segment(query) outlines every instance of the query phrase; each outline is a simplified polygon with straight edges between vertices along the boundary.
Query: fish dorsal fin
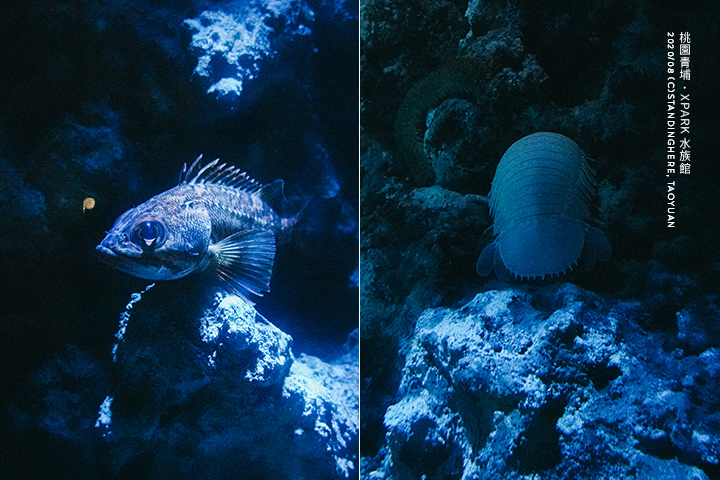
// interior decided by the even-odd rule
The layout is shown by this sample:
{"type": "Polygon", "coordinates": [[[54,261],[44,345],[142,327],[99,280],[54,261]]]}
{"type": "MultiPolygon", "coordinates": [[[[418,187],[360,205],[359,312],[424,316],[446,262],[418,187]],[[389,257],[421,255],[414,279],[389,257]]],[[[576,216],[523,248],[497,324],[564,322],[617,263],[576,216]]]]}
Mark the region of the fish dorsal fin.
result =
{"type": "Polygon", "coordinates": [[[202,154],[188,167],[185,163],[180,174],[179,184],[209,184],[222,185],[253,193],[259,191],[263,186],[250,177],[246,173],[235,167],[225,163],[218,165],[220,159],[216,159],[203,167],[201,164],[202,154]]]}
{"type": "Polygon", "coordinates": [[[246,230],[234,234],[209,247],[218,277],[229,290],[243,295],[248,292],[262,297],[262,291],[269,292],[275,253],[275,241],[273,233],[268,230],[246,230]]]}

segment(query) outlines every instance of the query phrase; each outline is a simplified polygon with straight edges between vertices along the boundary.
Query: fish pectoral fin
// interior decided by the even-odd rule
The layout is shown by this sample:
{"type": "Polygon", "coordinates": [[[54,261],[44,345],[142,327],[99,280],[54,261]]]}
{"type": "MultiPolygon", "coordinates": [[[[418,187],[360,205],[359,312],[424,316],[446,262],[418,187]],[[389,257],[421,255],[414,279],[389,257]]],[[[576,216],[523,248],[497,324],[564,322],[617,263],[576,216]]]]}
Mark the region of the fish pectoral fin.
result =
{"type": "Polygon", "coordinates": [[[263,291],[269,292],[275,253],[275,241],[273,233],[267,230],[249,230],[236,233],[209,247],[209,251],[213,256],[214,265],[219,279],[232,291],[244,295],[247,291],[261,297],[263,291]]]}

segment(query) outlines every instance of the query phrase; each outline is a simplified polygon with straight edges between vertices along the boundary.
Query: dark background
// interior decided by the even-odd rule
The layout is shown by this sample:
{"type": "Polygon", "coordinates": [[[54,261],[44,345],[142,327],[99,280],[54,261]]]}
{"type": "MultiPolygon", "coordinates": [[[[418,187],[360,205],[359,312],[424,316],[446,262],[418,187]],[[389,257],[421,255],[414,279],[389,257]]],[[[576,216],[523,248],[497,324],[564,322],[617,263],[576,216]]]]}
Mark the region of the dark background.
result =
{"type": "MultiPolygon", "coordinates": [[[[54,424],[39,412],[52,411],[51,400],[28,394],[50,389],[42,375],[42,366],[66,358],[84,374],[104,379],[120,314],[132,295],[151,283],[114,270],[98,261],[94,249],[122,212],[175,185],[182,166],[202,154],[237,166],[263,184],[282,177],[287,198],[297,206],[308,204],[290,241],[278,247],[271,293],[257,300],[257,310],[295,339],[293,350],[325,357],[334,355],[358,324],[357,274],[358,150],[357,6],[311,1],[310,35],[296,36],[283,32],[283,18],[277,19],[275,45],[278,54],[261,62],[258,78],[247,83],[239,99],[218,98],[206,93],[209,81],[192,73],[199,56],[189,48],[192,32],[183,22],[209,9],[226,8],[223,2],[191,1],[100,2],[79,0],[41,2],[10,0],[0,6],[0,174],[0,470],[5,478],[40,478],[54,473],[57,466],[83,465],[90,452],[57,432],[74,431],[72,426],[54,424]],[[96,198],[95,209],[82,212],[83,198],[96,198]]],[[[196,288],[191,280],[159,283],[154,289],[196,288]]]]}
{"type": "MultiPolygon", "coordinates": [[[[720,52],[713,46],[718,35],[719,8],[710,2],[561,2],[502,1],[470,2],[438,0],[378,2],[362,1],[361,34],[361,91],[362,125],[361,147],[362,379],[362,455],[381,458],[386,431],[382,423],[387,407],[397,402],[401,371],[418,315],[426,308],[461,305],[480,291],[508,287],[492,279],[479,278],[474,267],[483,246],[483,233],[492,223],[486,207],[462,195],[487,195],[496,166],[504,151],[519,138],[537,131],[554,131],[570,137],[592,158],[597,171],[599,218],[613,248],[612,258],[589,272],[576,272],[562,279],[611,299],[636,300],[648,309],[647,331],[665,333],[671,340],[677,333],[676,312],[694,300],[716,298],[720,279],[718,187],[720,168],[714,149],[719,126],[717,81],[720,77],[720,52]],[[462,56],[472,56],[490,66],[491,79],[454,97],[456,104],[431,105],[433,126],[423,131],[426,154],[435,159],[445,154],[455,161],[456,177],[441,184],[446,205],[423,205],[418,199],[431,197],[417,187],[393,137],[393,124],[401,102],[413,84],[462,56]],[[666,32],[675,31],[676,57],[679,61],[679,32],[691,32],[691,80],[685,84],[691,93],[691,175],[677,175],[675,229],[666,228],[666,170],[666,32]]],[[[679,94],[675,117],[680,115],[679,94]]],[[[669,350],[677,345],[668,339],[669,350]]]]}

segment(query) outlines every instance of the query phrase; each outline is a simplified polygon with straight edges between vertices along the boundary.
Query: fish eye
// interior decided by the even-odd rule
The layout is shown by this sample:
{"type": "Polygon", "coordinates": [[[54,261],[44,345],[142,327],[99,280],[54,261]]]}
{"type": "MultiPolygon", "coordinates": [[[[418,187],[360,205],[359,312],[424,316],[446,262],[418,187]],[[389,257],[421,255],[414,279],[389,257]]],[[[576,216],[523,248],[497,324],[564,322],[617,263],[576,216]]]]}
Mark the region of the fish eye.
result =
{"type": "Polygon", "coordinates": [[[144,249],[153,249],[161,245],[164,240],[164,228],[161,223],[154,221],[145,221],[136,226],[135,231],[136,243],[140,245],[144,249]]]}

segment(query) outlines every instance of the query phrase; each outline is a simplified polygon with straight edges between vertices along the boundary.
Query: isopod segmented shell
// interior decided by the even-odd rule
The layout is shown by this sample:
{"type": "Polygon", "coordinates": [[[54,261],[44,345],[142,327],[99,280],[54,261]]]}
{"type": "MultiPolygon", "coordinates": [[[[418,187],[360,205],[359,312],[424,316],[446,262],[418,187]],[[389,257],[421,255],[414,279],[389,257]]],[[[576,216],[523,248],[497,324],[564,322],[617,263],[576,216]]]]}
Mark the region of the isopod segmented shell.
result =
{"type": "Polygon", "coordinates": [[[490,191],[490,212],[494,219],[493,232],[496,239],[482,251],[477,264],[478,274],[487,275],[494,269],[499,278],[507,280],[517,277],[524,279],[542,278],[567,272],[576,265],[585,270],[592,269],[597,260],[606,261],[610,255],[610,245],[603,232],[591,224],[591,204],[596,192],[595,172],[588,163],[588,158],[574,141],[557,133],[541,132],[526,136],[516,142],[505,152],[498,165],[490,191]]]}

